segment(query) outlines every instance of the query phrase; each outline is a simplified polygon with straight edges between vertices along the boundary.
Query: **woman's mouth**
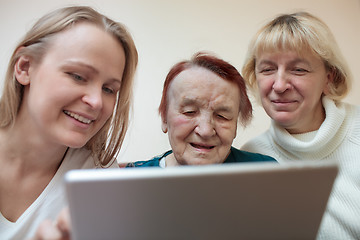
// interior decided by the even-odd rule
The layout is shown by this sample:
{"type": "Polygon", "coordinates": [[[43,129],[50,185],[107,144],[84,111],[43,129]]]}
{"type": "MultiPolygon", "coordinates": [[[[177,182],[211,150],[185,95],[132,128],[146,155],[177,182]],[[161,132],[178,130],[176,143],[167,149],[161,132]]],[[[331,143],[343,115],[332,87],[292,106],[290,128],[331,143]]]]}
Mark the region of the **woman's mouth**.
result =
{"type": "Polygon", "coordinates": [[[191,146],[195,148],[201,149],[205,149],[210,150],[208,149],[212,149],[216,146],[209,145],[205,145],[201,144],[190,143],[191,146]]]}
{"type": "Polygon", "coordinates": [[[93,121],[89,119],[72,112],[70,112],[66,110],[62,111],[67,115],[73,118],[82,123],[87,124],[89,124],[93,121]]]}
{"type": "Polygon", "coordinates": [[[277,111],[287,111],[292,110],[298,106],[298,101],[294,100],[281,99],[277,99],[275,100],[271,100],[271,104],[275,107],[277,111]]]}
{"type": "Polygon", "coordinates": [[[290,104],[298,101],[294,100],[287,100],[277,99],[275,100],[271,100],[273,103],[278,104],[290,104]]]}

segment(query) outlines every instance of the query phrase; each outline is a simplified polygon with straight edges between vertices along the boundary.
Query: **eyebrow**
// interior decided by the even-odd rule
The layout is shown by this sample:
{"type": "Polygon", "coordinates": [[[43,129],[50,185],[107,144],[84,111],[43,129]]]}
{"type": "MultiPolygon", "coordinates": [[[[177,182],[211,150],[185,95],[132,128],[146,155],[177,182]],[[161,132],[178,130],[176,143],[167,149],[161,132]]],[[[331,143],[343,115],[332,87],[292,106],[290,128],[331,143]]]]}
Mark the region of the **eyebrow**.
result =
{"type": "Polygon", "coordinates": [[[184,106],[193,105],[198,103],[199,102],[194,99],[186,97],[186,98],[181,101],[181,105],[184,106]]]}
{"type": "Polygon", "coordinates": [[[90,65],[80,61],[76,60],[67,60],[64,65],[66,66],[67,65],[75,65],[86,68],[95,73],[97,74],[100,72],[97,69],[90,65]]]}
{"type": "Polygon", "coordinates": [[[221,106],[221,107],[215,109],[217,113],[218,112],[227,112],[231,113],[232,111],[233,110],[229,107],[225,106],[221,106]]]}
{"type": "MultiPolygon", "coordinates": [[[[303,58],[297,58],[295,59],[291,61],[290,60],[290,64],[304,63],[308,65],[310,65],[309,61],[303,58]]],[[[274,64],[274,61],[269,60],[265,59],[266,60],[261,60],[258,65],[265,64],[274,64]]]]}

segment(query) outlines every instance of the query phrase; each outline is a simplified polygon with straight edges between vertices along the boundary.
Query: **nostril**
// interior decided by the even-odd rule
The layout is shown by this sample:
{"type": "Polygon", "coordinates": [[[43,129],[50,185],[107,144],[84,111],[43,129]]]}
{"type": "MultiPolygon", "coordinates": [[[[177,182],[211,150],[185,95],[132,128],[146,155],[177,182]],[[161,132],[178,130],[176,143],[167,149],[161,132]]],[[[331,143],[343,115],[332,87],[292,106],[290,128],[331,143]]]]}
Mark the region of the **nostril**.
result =
{"type": "Polygon", "coordinates": [[[272,86],[272,89],[276,92],[284,92],[289,89],[291,89],[291,83],[290,85],[287,81],[281,80],[277,80],[277,82],[276,80],[272,86]]]}

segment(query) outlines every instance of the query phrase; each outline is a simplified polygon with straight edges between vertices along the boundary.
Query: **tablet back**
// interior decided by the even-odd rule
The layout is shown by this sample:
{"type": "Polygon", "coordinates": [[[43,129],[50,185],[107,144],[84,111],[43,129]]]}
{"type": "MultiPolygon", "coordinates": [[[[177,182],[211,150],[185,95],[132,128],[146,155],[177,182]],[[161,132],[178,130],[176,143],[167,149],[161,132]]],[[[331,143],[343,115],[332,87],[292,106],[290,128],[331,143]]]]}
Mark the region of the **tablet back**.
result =
{"type": "Polygon", "coordinates": [[[166,168],[140,168],[93,170],[73,170],[66,175],[65,179],[73,230],[73,240],[103,239],[217,239],[315,239],[333,183],[337,174],[337,167],[333,164],[312,163],[290,164],[262,163],[243,163],[206,166],[193,166],[166,168]]]}

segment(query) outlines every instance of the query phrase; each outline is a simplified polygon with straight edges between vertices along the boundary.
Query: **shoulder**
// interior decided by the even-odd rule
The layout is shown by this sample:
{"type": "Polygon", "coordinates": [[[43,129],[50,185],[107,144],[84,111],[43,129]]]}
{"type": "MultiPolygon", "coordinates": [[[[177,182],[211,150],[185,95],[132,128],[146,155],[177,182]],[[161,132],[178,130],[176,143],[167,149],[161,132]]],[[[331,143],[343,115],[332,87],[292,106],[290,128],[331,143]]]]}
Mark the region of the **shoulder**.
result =
{"type": "Polygon", "coordinates": [[[267,130],[267,131],[256,137],[250,140],[243,145],[240,149],[244,151],[258,153],[263,153],[267,152],[267,149],[271,148],[271,144],[272,138],[271,138],[269,130],[267,130]]]}
{"type": "Polygon", "coordinates": [[[96,168],[96,163],[95,159],[92,155],[91,151],[84,147],[82,148],[68,148],[68,149],[65,156],[62,166],[68,170],[71,169],[85,169],[96,168]]]}
{"type": "Polygon", "coordinates": [[[88,159],[92,155],[90,150],[89,150],[84,147],[80,148],[68,148],[68,149],[66,153],[66,158],[71,158],[71,159],[75,158],[80,159],[88,159]]]}
{"type": "MultiPolygon", "coordinates": [[[[360,116],[360,106],[354,105],[348,103],[344,103],[344,105],[346,109],[347,116],[352,119],[358,119],[360,116]]],[[[359,125],[360,123],[359,121],[356,121],[359,125]]]]}
{"type": "Polygon", "coordinates": [[[67,167],[83,169],[102,168],[119,168],[119,166],[116,158],[113,158],[111,162],[108,164],[104,166],[100,166],[100,161],[94,156],[90,150],[84,147],[80,148],[69,148],[67,151],[64,161],[66,160],[67,162],[67,167]]]}
{"type": "Polygon", "coordinates": [[[127,164],[126,167],[126,168],[133,167],[159,167],[159,165],[160,159],[150,159],[152,160],[140,161],[132,162],[127,164]]]}
{"type": "Polygon", "coordinates": [[[172,150],[170,150],[160,155],[158,155],[149,160],[141,161],[132,162],[127,164],[125,167],[160,167],[160,160],[165,157],[171,153],[172,153],[172,150]]]}
{"type": "Polygon", "coordinates": [[[231,148],[231,152],[229,156],[227,160],[231,160],[229,158],[234,157],[233,162],[255,162],[272,161],[276,161],[275,159],[269,156],[258,153],[250,152],[242,150],[237,149],[233,147],[231,148]]]}
{"type": "Polygon", "coordinates": [[[346,109],[346,115],[348,119],[347,119],[349,123],[349,129],[350,139],[355,142],[360,143],[360,120],[359,122],[360,116],[360,106],[353,105],[345,103],[346,109]]]}

